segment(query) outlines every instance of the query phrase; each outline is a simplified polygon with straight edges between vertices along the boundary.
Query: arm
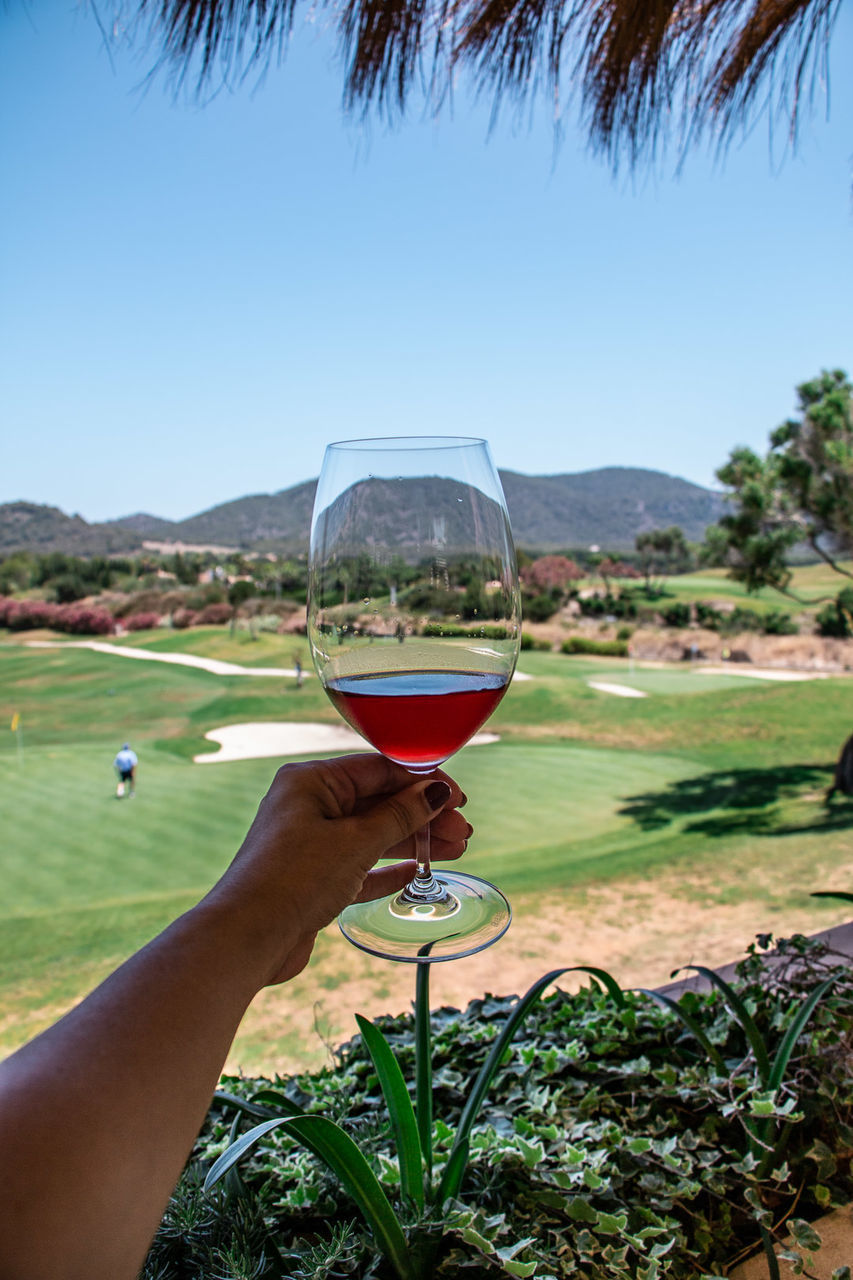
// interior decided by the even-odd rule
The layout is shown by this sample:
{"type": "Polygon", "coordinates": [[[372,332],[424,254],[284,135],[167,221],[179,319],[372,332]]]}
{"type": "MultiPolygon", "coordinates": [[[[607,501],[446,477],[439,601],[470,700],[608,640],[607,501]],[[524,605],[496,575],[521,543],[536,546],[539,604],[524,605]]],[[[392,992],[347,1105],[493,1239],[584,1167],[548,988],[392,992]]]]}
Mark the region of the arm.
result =
{"type": "Polygon", "coordinates": [[[403,887],[415,869],[412,860],[373,870],[377,858],[407,855],[414,830],[431,820],[436,857],[460,857],[471,828],[455,807],[465,799],[450,779],[411,782],[411,775],[379,756],[365,755],[280,769],[238,854],[218,885],[197,905],[123,965],[63,1019],[0,1065],[0,1148],[4,1155],[4,1223],[0,1238],[0,1278],[10,1280],[133,1280],[205,1115],[233,1036],[251,999],[262,986],[294,977],[307,964],[316,934],[350,902],[381,896],[403,887]]]}

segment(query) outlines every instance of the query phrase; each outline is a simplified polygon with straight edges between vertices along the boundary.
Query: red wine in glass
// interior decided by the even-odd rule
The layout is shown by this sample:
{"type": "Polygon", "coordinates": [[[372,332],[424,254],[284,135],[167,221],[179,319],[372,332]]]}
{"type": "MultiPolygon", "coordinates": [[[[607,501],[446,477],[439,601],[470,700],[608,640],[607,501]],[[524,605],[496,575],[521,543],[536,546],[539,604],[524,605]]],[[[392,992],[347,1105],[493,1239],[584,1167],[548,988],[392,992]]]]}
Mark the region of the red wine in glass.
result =
{"type": "Polygon", "coordinates": [[[387,757],[415,772],[428,772],[445,761],[470,739],[491,715],[507,688],[507,680],[500,674],[482,671],[435,671],[384,672],[330,680],[325,691],[344,719],[387,757]]]}

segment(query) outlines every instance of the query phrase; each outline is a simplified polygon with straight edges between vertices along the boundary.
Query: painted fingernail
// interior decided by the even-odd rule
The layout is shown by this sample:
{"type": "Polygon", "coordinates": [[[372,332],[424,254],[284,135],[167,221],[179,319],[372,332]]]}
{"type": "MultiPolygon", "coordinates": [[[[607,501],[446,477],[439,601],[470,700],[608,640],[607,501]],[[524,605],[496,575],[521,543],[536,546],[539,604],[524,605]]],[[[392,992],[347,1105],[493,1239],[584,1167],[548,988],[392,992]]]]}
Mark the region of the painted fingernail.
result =
{"type": "Polygon", "coordinates": [[[448,784],[440,780],[436,780],[427,787],[424,793],[428,803],[433,810],[437,810],[443,807],[451,796],[451,789],[448,784]]]}

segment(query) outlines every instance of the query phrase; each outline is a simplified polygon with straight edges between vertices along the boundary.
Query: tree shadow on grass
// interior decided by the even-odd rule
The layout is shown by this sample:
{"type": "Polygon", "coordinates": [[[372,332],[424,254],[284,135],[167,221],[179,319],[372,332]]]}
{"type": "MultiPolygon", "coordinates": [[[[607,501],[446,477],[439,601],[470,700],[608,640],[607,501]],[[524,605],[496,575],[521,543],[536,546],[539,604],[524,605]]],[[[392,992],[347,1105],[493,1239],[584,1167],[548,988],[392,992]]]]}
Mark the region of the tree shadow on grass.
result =
{"type": "Polygon", "coordinates": [[[774,835],[841,830],[853,827],[853,801],[841,800],[826,804],[822,798],[813,800],[816,807],[813,819],[802,825],[781,823],[774,808],[780,801],[805,797],[804,792],[825,791],[832,781],[834,765],[809,764],[755,769],[735,769],[714,771],[668,784],[663,790],[626,797],[620,813],[631,818],[645,831],[657,830],[679,819],[694,819],[685,823],[683,830],[715,837],[737,834],[774,835]]]}

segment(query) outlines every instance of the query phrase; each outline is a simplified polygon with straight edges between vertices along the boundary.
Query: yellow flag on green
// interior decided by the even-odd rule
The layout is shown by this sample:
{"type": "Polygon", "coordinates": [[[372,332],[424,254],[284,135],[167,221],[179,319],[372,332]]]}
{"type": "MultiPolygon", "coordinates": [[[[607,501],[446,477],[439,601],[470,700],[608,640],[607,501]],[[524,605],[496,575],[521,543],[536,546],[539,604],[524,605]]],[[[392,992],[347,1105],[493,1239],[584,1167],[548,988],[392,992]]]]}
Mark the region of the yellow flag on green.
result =
{"type": "Polygon", "coordinates": [[[20,714],[17,712],[15,712],[12,717],[11,723],[10,727],[12,732],[17,731],[20,721],[20,714]]]}

